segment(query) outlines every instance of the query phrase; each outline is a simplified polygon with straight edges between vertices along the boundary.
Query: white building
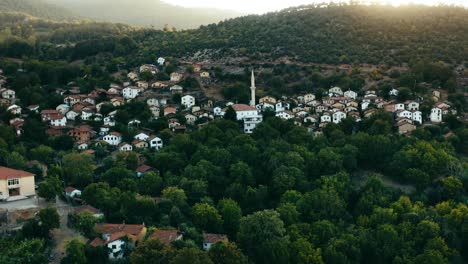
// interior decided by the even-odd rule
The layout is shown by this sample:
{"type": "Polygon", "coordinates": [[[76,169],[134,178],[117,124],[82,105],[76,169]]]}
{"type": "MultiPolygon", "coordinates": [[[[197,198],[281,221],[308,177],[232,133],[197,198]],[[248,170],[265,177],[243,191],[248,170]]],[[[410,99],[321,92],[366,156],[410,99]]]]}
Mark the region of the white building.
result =
{"type": "Polygon", "coordinates": [[[2,89],[0,90],[2,98],[11,100],[14,99],[15,99],[15,91],[10,89],[2,89]]]}
{"type": "Polygon", "coordinates": [[[59,117],[50,119],[50,125],[52,126],[61,127],[65,127],[67,124],[67,118],[63,116],[57,116],[59,117]]]}
{"type": "Polygon", "coordinates": [[[344,112],[340,111],[335,111],[337,112],[334,112],[332,116],[333,122],[334,123],[339,123],[344,119],[346,118],[346,114],[344,112]]]}
{"type": "Polygon", "coordinates": [[[255,115],[257,116],[245,117],[244,120],[244,133],[248,133],[246,134],[252,133],[255,128],[263,121],[263,116],[261,115],[255,115]]]}
{"type": "Polygon", "coordinates": [[[194,97],[190,95],[186,95],[182,97],[181,98],[181,104],[186,108],[190,108],[195,105],[195,97],[194,97]]]}
{"type": "Polygon", "coordinates": [[[412,120],[419,123],[420,124],[422,124],[422,112],[420,111],[412,111],[412,120]]]}
{"type": "Polygon", "coordinates": [[[113,146],[117,146],[121,143],[122,137],[120,133],[116,132],[110,132],[109,134],[103,137],[103,140],[109,144],[113,146]]]}
{"type": "Polygon", "coordinates": [[[80,116],[80,113],[76,111],[72,110],[68,112],[67,111],[66,115],[65,115],[68,120],[72,120],[72,121],[76,120],[76,118],[80,116]]]}
{"type": "Polygon", "coordinates": [[[157,60],[157,63],[162,66],[162,64],[163,66],[165,62],[165,58],[161,57],[160,56],[157,60]]]}
{"type": "Polygon", "coordinates": [[[294,114],[288,111],[281,111],[276,113],[276,117],[278,117],[284,120],[289,120],[293,118],[294,118],[294,114]]]}
{"type": "Polygon", "coordinates": [[[431,122],[438,123],[442,122],[442,109],[438,107],[435,107],[431,109],[430,120],[431,122]]]}
{"type": "Polygon", "coordinates": [[[347,90],[349,91],[344,92],[344,96],[352,99],[356,99],[357,97],[357,93],[351,90],[347,90]]]}
{"type": "Polygon", "coordinates": [[[162,139],[155,136],[153,136],[148,139],[150,147],[150,148],[154,149],[159,150],[163,147],[163,143],[162,139]]]}
{"type": "Polygon", "coordinates": [[[232,107],[236,113],[237,120],[243,120],[244,118],[255,117],[259,115],[258,110],[254,107],[244,104],[234,104],[230,107],[232,107]]]}
{"type": "Polygon", "coordinates": [[[140,93],[140,89],[136,87],[127,87],[123,89],[123,97],[126,99],[133,99],[137,97],[140,93]]]}
{"type": "Polygon", "coordinates": [[[140,133],[136,135],[135,134],[134,139],[143,140],[141,141],[146,141],[150,136],[145,133],[140,133]]]}
{"type": "Polygon", "coordinates": [[[329,90],[329,95],[330,97],[335,96],[343,96],[343,92],[341,88],[339,87],[334,87],[330,89],[329,90]]]}
{"type": "Polygon", "coordinates": [[[119,151],[122,152],[131,152],[133,150],[133,146],[130,144],[124,142],[120,144],[119,145],[119,151]]]}

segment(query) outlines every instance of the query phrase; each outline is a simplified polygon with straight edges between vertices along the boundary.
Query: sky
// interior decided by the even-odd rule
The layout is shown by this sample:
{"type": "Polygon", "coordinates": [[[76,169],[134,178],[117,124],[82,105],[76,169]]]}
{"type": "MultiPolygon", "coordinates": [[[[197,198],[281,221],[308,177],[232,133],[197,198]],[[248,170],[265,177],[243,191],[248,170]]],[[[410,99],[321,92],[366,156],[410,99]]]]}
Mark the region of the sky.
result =
{"type": "MultiPolygon", "coordinates": [[[[331,1],[323,0],[162,0],[165,2],[172,4],[188,7],[206,7],[232,10],[244,13],[255,14],[260,14],[272,11],[280,10],[289,7],[317,2],[322,3],[331,1]]],[[[468,0],[369,0],[369,2],[377,2],[396,6],[411,3],[431,5],[436,5],[441,3],[446,4],[451,4],[468,6],[468,0]]]]}

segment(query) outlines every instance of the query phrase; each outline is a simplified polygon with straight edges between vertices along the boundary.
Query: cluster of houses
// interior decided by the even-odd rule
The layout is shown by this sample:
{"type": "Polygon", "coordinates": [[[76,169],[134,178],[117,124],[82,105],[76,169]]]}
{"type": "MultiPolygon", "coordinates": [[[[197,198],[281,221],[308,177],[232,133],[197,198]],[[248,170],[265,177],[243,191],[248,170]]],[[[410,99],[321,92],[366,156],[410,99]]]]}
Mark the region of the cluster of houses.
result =
{"type": "MultiPolygon", "coordinates": [[[[108,256],[109,260],[114,260],[123,258],[124,254],[127,249],[135,248],[140,243],[146,240],[158,240],[167,247],[172,247],[174,242],[183,240],[183,234],[178,230],[170,230],[156,229],[150,233],[144,223],[142,224],[128,224],[96,223],[94,229],[99,236],[87,242],[91,247],[103,247],[107,248],[108,256]]],[[[203,233],[203,240],[202,247],[205,251],[210,249],[213,244],[220,242],[226,243],[229,241],[226,235],[222,234],[207,233],[203,233]]],[[[88,205],[76,207],[75,206],[74,213],[87,212],[91,213],[96,219],[102,219],[103,215],[100,210],[88,205]]]]}
{"type": "MultiPolygon", "coordinates": [[[[54,109],[39,109],[38,104],[25,107],[29,112],[40,112],[42,121],[48,124],[47,135],[52,136],[67,134],[75,138],[77,149],[85,151],[93,144],[104,144],[112,146],[124,152],[147,148],[158,150],[163,146],[162,139],[152,134],[151,130],[142,129],[131,142],[124,142],[120,133],[114,131],[117,110],[104,114],[100,111],[104,105],[121,106],[134,100],[146,102],[154,120],[164,115],[168,121],[168,128],[175,132],[186,132],[188,127],[202,127],[214,119],[223,117],[229,107],[235,110],[238,121],[242,121],[244,133],[251,133],[263,120],[263,111],[273,111],[277,117],[286,120],[293,120],[295,124],[306,126],[311,133],[320,134],[323,127],[328,123],[340,123],[343,119],[352,118],[358,122],[363,118],[371,116],[380,109],[393,113],[398,131],[403,134],[411,132],[418,125],[428,121],[434,123],[442,123],[443,116],[454,112],[448,103],[441,100],[440,91],[432,91],[436,103],[427,117],[420,111],[420,101],[397,102],[396,100],[386,100],[376,95],[375,91],[366,91],[362,97],[352,90],[344,91],[339,87],[330,88],[327,94],[320,99],[311,93],[291,98],[285,97],[278,99],[271,96],[261,97],[257,105],[255,94],[256,90],[254,73],[252,70],[250,104],[225,103],[219,102],[215,103],[200,92],[184,92],[184,88],[178,84],[188,75],[183,71],[171,73],[170,80],[149,82],[138,79],[144,73],[156,74],[160,70],[157,65],[145,64],[127,74],[128,80],[121,85],[112,83],[107,89],[97,88],[87,94],[81,93],[80,88],[69,84],[69,89],[56,91],[63,96],[63,102],[54,109]],[[95,132],[91,126],[76,121],[100,121],[103,125],[95,132]],[[169,104],[174,94],[180,94],[180,101],[169,104]],[[180,119],[180,114],[185,118],[183,123],[180,119]]],[[[22,107],[16,104],[15,90],[0,87],[0,105],[4,105],[16,117],[9,121],[19,137],[23,133],[24,115],[22,107]]],[[[204,72],[201,65],[193,64],[193,74],[199,74],[199,80],[211,78],[209,72],[204,72]]],[[[132,120],[126,125],[138,127],[142,120],[132,120]]],[[[156,60],[159,66],[168,64],[163,57],[156,60]]],[[[388,93],[391,98],[398,96],[398,90],[394,89],[388,93]]],[[[0,85],[5,85],[5,78],[0,78],[0,85]]]]}
{"type": "MultiPolygon", "coordinates": [[[[420,109],[420,101],[413,100],[402,102],[398,102],[394,99],[386,100],[376,95],[375,91],[370,90],[365,92],[364,96],[360,97],[357,92],[351,90],[345,91],[338,87],[333,87],[328,90],[328,94],[319,99],[312,93],[298,96],[294,98],[288,98],[284,97],[280,100],[270,96],[261,97],[255,108],[260,112],[269,110],[274,112],[276,116],[284,120],[293,120],[295,124],[306,126],[310,132],[320,134],[323,127],[330,123],[334,123],[338,124],[347,118],[352,118],[358,122],[363,118],[366,118],[371,116],[381,109],[387,112],[393,113],[395,120],[395,125],[398,129],[399,133],[405,134],[415,130],[417,125],[421,125],[427,120],[432,123],[441,123],[444,115],[457,113],[447,102],[440,101],[440,92],[434,91],[433,96],[437,103],[433,107],[429,115],[426,119],[420,109]]],[[[388,94],[392,98],[398,95],[398,90],[394,89],[388,94]]]]}

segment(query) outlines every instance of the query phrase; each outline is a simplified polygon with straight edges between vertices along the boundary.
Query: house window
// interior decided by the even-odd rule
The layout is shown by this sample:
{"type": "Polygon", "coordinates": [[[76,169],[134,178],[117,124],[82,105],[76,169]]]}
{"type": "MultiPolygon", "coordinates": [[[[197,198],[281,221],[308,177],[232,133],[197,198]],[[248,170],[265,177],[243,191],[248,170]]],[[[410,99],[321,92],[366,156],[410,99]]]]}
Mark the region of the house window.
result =
{"type": "Polygon", "coordinates": [[[19,179],[9,179],[8,182],[8,186],[14,185],[18,185],[19,183],[19,179]]]}
{"type": "Polygon", "coordinates": [[[116,249],[118,247],[116,245],[112,245],[112,249],[116,249]]]}

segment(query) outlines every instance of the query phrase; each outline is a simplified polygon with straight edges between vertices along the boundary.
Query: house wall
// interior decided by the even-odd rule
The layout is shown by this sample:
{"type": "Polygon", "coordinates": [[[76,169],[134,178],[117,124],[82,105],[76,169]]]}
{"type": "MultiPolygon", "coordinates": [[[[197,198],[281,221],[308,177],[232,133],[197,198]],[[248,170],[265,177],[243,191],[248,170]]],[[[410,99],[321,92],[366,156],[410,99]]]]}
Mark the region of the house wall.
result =
{"type": "MultiPolygon", "coordinates": [[[[28,176],[30,177],[25,177],[19,178],[19,184],[14,186],[10,186],[10,187],[15,188],[20,188],[20,195],[25,196],[31,196],[35,195],[35,181],[34,176],[28,176]]],[[[0,180],[0,193],[1,191],[0,199],[7,199],[9,196],[8,180],[0,180]]]]}

